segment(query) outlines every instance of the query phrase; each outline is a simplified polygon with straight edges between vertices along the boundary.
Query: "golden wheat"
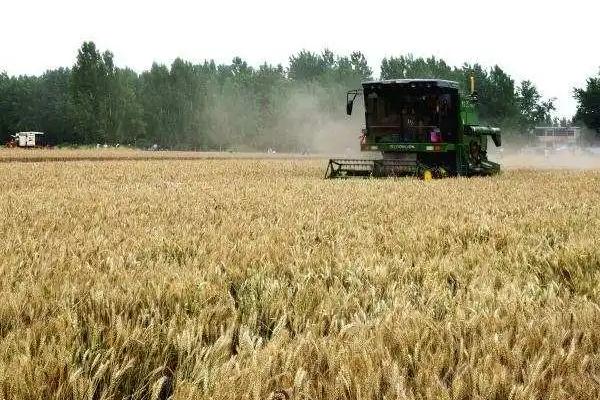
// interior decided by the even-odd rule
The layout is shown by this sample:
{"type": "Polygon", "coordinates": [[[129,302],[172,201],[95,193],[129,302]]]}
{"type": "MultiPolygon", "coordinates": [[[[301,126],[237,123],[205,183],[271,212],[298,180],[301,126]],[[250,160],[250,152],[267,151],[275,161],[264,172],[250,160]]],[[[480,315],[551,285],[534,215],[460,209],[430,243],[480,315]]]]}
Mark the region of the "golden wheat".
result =
{"type": "Polygon", "coordinates": [[[317,160],[249,160],[107,161],[0,163],[0,399],[165,399],[321,399],[553,399],[600,398],[600,171],[508,171],[495,178],[449,179],[427,182],[409,179],[323,181],[324,162],[317,160]]]}
{"type": "Polygon", "coordinates": [[[49,149],[37,148],[0,148],[0,162],[31,162],[54,161],[103,161],[152,160],[156,159],[169,160],[225,159],[308,159],[317,157],[317,155],[307,155],[283,153],[276,153],[272,154],[262,153],[234,152],[206,152],[184,151],[147,151],[139,149],[123,147],[119,148],[82,149],[68,148],[53,148],[49,149]]]}

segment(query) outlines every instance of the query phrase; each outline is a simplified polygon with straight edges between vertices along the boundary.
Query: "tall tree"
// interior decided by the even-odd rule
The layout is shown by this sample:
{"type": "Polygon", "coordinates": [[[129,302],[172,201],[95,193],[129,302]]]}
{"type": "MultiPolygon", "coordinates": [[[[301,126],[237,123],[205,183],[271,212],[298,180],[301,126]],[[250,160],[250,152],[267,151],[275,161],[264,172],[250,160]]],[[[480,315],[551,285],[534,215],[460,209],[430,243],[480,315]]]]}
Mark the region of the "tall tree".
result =
{"type": "Polygon", "coordinates": [[[9,140],[10,124],[8,115],[9,105],[9,99],[7,95],[8,91],[7,89],[9,84],[10,80],[6,72],[0,72],[0,144],[4,143],[9,140]]]}
{"type": "Polygon", "coordinates": [[[553,102],[553,98],[542,102],[542,97],[539,93],[535,85],[530,81],[524,80],[517,89],[517,100],[519,108],[519,120],[518,125],[522,133],[525,132],[537,125],[542,124],[552,124],[551,112],[555,109],[553,102]]]}
{"type": "Polygon", "coordinates": [[[599,75],[595,77],[591,77],[587,79],[586,85],[586,89],[578,88],[574,88],[574,96],[578,104],[575,119],[583,122],[588,127],[596,132],[596,138],[600,138],[600,72],[599,75]]]}
{"type": "Polygon", "coordinates": [[[456,68],[452,68],[443,61],[432,56],[426,59],[421,57],[415,58],[412,54],[398,57],[383,58],[381,68],[381,79],[388,79],[415,78],[434,78],[461,81],[462,75],[456,68]]]}
{"type": "Polygon", "coordinates": [[[39,98],[43,100],[38,111],[39,125],[45,134],[44,141],[49,144],[66,143],[73,141],[73,109],[70,94],[71,71],[66,68],[61,68],[51,71],[47,71],[40,79],[38,94],[39,98]]]}
{"type": "Polygon", "coordinates": [[[107,129],[111,124],[108,120],[111,116],[109,114],[109,82],[114,73],[114,66],[112,62],[112,54],[107,52],[102,56],[93,42],[85,42],[78,52],[76,64],[73,68],[71,85],[74,108],[74,118],[76,133],[75,140],[82,143],[91,143],[95,142],[102,143],[108,140],[107,129]]]}
{"type": "Polygon", "coordinates": [[[0,127],[2,130],[2,141],[5,142],[9,137],[9,135],[22,130],[40,130],[40,120],[39,111],[46,101],[39,96],[40,78],[31,76],[9,77],[3,73],[0,77],[0,127]]]}
{"type": "Polygon", "coordinates": [[[141,78],[141,103],[143,111],[143,118],[146,128],[145,135],[137,139],[136,145],[147,146],[153,144],[166,144],[165,142],[174,130],[171,101],[172,94],[170,74],[169,70],[165,65],[161,65],[154,63],[149,71],[142,73],[141,78]]]}
{"type": "Polygon", "coordinates": [[[115,69],[108,86],[108,109],[109,115],[107,129],[107,139],[109,143],[134,143],[139,139],[143,138],[145,134],[145,123],[143,119],[143,109],[139,99],[140,93],[139,77],[135,72],[129,69],[115,69]]]}
{"type": "Polygon", "coordinates": [[[489,92],[486,96],[482,98],[482,103],[483,107],[482,118],[491,123],[497,125],[501,125],[512,128],[516,126],[518,122],[518,106],[514,80],[497,65],[490,69],[488,77],[489,83],[489,92]]]}
{"type": "Polygon", "coordinates": [[[327,50],[321,55],[305,50],[303,50],[296,55],[291,56],[289,60],[289,70],[288,74],[289,78],[295,81],[307,81],[314,80],[322,76],[333,63],[331,52],[327,50]]]}

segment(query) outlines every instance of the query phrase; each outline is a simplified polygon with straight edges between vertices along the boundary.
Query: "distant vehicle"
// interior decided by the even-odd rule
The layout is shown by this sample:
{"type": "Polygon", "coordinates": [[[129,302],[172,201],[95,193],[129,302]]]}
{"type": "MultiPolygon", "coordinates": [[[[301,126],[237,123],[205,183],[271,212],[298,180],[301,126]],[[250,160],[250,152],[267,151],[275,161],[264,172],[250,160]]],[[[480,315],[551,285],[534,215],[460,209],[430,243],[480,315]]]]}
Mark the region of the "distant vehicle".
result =
{"type": "Polygon", "coordinates": [[[42,132],[19,132],[11,136],[12,139],[7,143],[7,147],[17,147],[26,148],[39,147],[41,144],[41,138],[37,137],[45,134],[42,132]]]}
{"type": "Polygon", "coordinates": [[[533,129],[533,133],[536,139],[537,146],[547,149],[549,151],[560,151],[566,148],[572,148],[581,146],[581,129],[578,127],[553,127],[536,127],[533,129]]]}

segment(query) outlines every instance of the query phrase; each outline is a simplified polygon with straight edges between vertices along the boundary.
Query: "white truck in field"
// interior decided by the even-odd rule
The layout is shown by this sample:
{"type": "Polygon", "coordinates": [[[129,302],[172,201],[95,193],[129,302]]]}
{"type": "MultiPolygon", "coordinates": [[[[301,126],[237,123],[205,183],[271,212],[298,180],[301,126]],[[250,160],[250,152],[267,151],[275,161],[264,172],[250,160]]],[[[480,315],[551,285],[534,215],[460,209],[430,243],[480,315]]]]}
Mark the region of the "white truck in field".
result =
{"type": "Polygon", "coordinates": [[[25,148],[30,147],[35,147],[40,145],[40,141],[37,137],[45,134],[41,132],[19,132],[12,136],[13,140],[8,143],[9,147],[21,147],[25,148]]]}

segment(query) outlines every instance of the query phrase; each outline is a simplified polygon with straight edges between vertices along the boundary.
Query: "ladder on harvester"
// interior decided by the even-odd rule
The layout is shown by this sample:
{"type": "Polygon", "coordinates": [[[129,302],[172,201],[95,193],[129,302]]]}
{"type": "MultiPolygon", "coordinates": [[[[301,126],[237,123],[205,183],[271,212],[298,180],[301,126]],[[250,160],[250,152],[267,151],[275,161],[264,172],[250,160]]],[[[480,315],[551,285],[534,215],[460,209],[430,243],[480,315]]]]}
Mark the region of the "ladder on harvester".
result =
{"type": "Polygon", "coordinates": [[[428,169],[427,166],[412,160],[382,159],[330,159],[327,168],[325,178],[365,177],[379,177],[416,175],[420,175],[424,170],[428,169]]]}

